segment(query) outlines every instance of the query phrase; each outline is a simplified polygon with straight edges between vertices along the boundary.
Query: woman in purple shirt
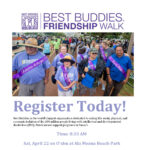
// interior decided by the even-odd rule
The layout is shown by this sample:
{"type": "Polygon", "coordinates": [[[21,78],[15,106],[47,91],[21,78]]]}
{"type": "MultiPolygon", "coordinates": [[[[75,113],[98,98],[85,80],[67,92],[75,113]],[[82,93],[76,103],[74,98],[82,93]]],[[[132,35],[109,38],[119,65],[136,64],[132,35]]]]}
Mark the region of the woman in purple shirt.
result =
{"type": "Polygon", "coordinates": [[[78,80],[78,75],[77,68],[73,66],[72,65],[76,62],[69,56],[65,56],[64,58],[60,60],[63,64],[59,67],[55,76],[56,81],[57,79],[58,92],[58,96],[73,96],[75,90],[76,84],[78,80]]]}
{"type": "Polygon", "coordinates": [[[60,51],[60,53],[55,56],[53,61],[52,64],[53,68],[52,75],[52,82],[55,84],[56,83],[55,76],[59,67],[63,64],[60,60],[64,58],[65,56],[69,56],[73,59],[72,60],[76,61],[75,60],[74,58],[71,54],[67,53],[67,47],[64,45],[62,45],[60,51]]]}

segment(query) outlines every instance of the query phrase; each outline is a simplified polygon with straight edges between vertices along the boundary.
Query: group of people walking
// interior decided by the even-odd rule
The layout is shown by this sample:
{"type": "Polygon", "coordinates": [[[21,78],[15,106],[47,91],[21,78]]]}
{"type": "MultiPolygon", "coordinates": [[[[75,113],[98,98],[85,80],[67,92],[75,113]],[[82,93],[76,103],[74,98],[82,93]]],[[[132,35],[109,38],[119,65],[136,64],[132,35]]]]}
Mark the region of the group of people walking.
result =
{"type": "Polygon", "coordinates": [[[132,68],[132,64],[129,56],[124,53],[124,49],[121,43],[114,43],[110,48],[110,42],[100,40],[84,41],[80,38],[71,38],[62,40],[59,38],[53,41],[49,38],[45,38],[45,40],[42,44],[38,36],[37,39],[33,38],[28,38],[25,43],[20,46],[25,46],[25,51],[19,53],[14,56],[12,65],[13,77],[13,89],[16,85],[15,79],[19,79],[20,86],[19,96],[31,96],[34,94],[38,96],[44,96],[45,86],[47,84],[49,84],[49,80],[50,68],[51,67],[52,74],[51,79],[53,84],[57,84],[58,92],[58,96],[73,96],[76,90],[79,89],[79,96],[83,96],[89,91],[89,96],[95,95],[97,87],[102,83],[102,89],[104,92],[104,96],[117,96],[124,84],[126,84],[130,75],[132,68]],[[50,64],[49,57],[53,50],[56,54],[51,63],[50,64]]]}

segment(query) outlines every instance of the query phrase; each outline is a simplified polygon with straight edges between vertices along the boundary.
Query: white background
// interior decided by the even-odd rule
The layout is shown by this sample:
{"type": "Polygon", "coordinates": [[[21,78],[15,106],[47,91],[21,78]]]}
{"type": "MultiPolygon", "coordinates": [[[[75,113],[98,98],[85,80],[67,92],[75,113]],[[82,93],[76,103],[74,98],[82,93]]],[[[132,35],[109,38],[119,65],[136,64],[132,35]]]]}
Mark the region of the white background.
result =
{"type": "MultiPolygon", "coordinates": [[[[150,105],[149,100],[149,63],[149,55],[150,57],[149,42],[150,27],[149,14],[150,14],[148,1],[145,0],[141,1],[129,1],[109,0],[102,1],[98,0],[86,1],[77,0],[73,1],[68,0],[56,1],[33,1],[29,0],[19,1],[14,0],[12,1],[5,1],[1,2],[0,16],[0,41],[1,49],[0,47],[1,56],[0,60],[1,78],[1,84],[0,113],[1,117],[0,126],[0,134],[1,138],[0,145],[0,149],[11,150],[9,149],[22,150],[30,150],[34,149],[39,150],[51,150],[49,149],[57,150],[61,149],[68,150],[66,149],[75,150],[79,149],[108,150],[117,150],[140,149],[150,149],[149,142],[150,137],[149,110],[150,105]],[[124,32],[134,32],[135,34],[135,85],[135,90],[134,97],[114,97],[116,98],[92,97],[79,98],[77,97],[70,98],[48,97],[19,97],[15,98],[11,96],[11,76],[12,52],[11,48],[12,38],[12,32],[21,32],[21,23],[20,18],[22,12],[50,12],[85,12],[83,13],[92,12],[121,12],[125,21],[124,26],[124,32]],[[118,103],[125,99],[127,104],[126,111],[123,115],[128,116],[128,121],[120,125],[110,124],[98,126],[91,126],[87,128],[57,128],[16,128],[12,127],[12,118],[16,115],[13,111],[13,100],[20,100],[33,103],[43,100],[51,102],[51,101],[55,101],[67,103],[67,102],[79,100],[85,100],[98,103],[99,100],[104,100],[107,102],[114,102],[118,103]],[[69,141],[73,140],[80,141],[93,141],[97,140],[104,141],[120,141],[121,146],[107,146],[81,146],[67,147],[63,146],[59,147],[43,147],[39,146],[35,147],[26,146],[22,145],[24,141],[43,141],[54,141],[58,140],[69,141]],[[86,138],[80,137],[69,138],[65,137],[56,137],[56,131],[66,132],[73,131],[87,131],[88,135],[86,138]]],[[[66,116],[70,115],[79,116],[106,116],[111,116],[111,114],[95,113],[77,113],[77,111],[73,111],[72,114],[64,113],[50,113],[49,116],[66,116]]],[[[19,114],[19,116],[24,116],[27,114],[19,114]]]]}

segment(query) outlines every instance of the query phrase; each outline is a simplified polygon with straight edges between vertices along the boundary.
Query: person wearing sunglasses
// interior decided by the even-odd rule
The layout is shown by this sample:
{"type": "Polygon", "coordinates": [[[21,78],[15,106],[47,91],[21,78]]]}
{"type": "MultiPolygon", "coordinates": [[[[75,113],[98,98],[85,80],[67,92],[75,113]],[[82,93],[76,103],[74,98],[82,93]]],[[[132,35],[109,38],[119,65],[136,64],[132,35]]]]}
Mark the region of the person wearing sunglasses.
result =
{"type": "Polygon", "coordinates": [[[81,79],[81,83],[79,89],[79,93],[82,97],[83,94],[84,96],[88,89],[90,92],[89,91],[90,95],[90,96],[94,95],[96,91],[96,87],[98,86],[98,81],[99,77],[102,73],[104,69],[105,65],[104,60],[102,58],[98,57],[98,50],[95,48],[91,48],[90,50],[90,54],[89,58],[82,60],[78,67],[80,68],[78,68],[79,70],[79,74],[82,78],[81,79]]]}

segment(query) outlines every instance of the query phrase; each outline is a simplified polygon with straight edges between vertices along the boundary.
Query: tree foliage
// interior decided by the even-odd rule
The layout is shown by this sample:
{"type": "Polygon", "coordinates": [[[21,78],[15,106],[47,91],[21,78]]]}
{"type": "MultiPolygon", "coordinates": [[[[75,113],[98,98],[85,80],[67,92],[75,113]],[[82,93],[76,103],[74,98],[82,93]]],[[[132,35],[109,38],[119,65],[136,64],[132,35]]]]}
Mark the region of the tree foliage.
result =
{"type": "Polygon", "coordinates": [[[113,32],[115,33],[111,32],[113,33],[109,32],[105,33],[106,32],[92,32],[94,33],[90,32],[92,33],[86,33],[86,35],[92,36],[96,38],[100,38],[107,39],[105,38],[110,39],[125,39],[129,40],[131,35],[131,33],[129,32],[124,33],[120,32],[113,32]]]}
{"type": "MultiPolygon", "coordinates": [[[[84,33],[83,31],[82,36],[90,36],[96,38],[101,38],[110,40],[115,39],[125,39],[130,40],[131,32],[90,32],[84,33]]],[[[23,34],[28,35],[29,35],[33,36],[32,35],[36,36],[40,35],[38,36],[58,36],[63,37],[61,36],[66,36],[65,33],[59,32],[43,32],[45,33],[39,32],[28,32],[23,34]]]]}

